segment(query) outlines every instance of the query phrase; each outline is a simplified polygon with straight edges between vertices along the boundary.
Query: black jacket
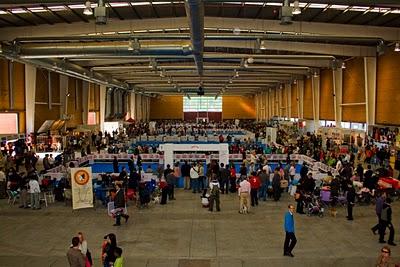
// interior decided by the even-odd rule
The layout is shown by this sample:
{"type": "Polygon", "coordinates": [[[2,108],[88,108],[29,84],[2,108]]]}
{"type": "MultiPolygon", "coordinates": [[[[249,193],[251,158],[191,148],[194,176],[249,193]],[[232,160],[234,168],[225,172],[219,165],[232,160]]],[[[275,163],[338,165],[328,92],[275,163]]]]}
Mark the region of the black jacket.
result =
{"type": "Polygon", "coordinates": [[[350,203],[350,202],[353,203],[355,202],[355,190],[352,186],[351,189],[350,187],[347,193],[347,202],[350,203]]]}
{"type": "Polygon", "coordinates": [[[114,207],[117,208],[124,208],[125,206],[125,201],[124,192],[121,188],[116,194],[114,198],[114,207]]]}

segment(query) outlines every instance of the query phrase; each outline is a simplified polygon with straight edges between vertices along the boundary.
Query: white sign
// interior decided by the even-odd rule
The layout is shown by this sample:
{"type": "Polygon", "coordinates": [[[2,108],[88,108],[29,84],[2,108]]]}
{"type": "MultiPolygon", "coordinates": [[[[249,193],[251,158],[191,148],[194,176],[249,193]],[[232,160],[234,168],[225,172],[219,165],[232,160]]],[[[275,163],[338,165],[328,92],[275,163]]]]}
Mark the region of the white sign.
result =
{"type": "Polygon", "coordinates": [[[93,207],[93,199],[92,176],[92,172],[91,167],[87,167],[83,168],[71,168],[72,199],[73,209],[89,208],[93,207]]]}

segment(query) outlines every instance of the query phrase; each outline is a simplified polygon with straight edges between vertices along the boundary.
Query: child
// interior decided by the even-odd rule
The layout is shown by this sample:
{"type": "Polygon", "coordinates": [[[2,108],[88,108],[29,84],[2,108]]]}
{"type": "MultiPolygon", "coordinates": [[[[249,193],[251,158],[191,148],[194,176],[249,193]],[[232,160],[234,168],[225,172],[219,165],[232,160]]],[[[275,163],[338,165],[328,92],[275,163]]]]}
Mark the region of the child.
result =
{"type": "Polygon", "coordinates": [[[208,208],[209,206],[209,194],[207,194],[207,189],[205,189],[204,188],[203,193],[201,197],[201,203],[203,208],[208,208]]]}
{"type": "Polygon", "coordinates": [[[114,256],[115,254],[116,259],[114,263],[113,267],[123,267],[123,263],[122,250],[120,247],[116,247],[114,251],[114,256]]]}

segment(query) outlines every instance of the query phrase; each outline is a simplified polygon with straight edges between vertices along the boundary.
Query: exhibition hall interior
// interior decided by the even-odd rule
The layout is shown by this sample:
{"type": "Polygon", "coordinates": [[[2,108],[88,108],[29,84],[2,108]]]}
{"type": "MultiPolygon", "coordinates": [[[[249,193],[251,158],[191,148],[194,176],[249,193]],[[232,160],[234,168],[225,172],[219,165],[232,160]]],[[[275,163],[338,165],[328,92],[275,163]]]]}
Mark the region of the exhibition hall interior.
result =
{"type": "Polygon", "coordinates": [[[247,0],[129,0],[0,0],[0,267],[59,267],[67,266],[78,267],[218,267],[299,266],[400,266],[400,240],[397,232],[400,225],[400,115],[396,108],[400,103],[400,0],[247,0]]]}

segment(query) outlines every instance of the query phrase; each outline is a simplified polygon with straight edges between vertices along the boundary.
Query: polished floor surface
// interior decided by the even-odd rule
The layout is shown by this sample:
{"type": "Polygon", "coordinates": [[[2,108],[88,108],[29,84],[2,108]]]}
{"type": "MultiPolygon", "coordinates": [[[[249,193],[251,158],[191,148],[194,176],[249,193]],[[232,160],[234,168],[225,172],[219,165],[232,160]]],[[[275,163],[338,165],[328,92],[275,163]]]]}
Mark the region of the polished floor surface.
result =
{"type": "MultiPolygon", "coordinates": [[[[294,201],[285,194],[280,202],[267,201],[252,209],[249,215],[238,214],[238,199],[236,194],[221,195],[221,212],[211,212],[201,207],[199,194],[193,194],[187,191],[177,190],[176,199],[164,206],[151,204],[149,208],[139,210],[133,207],[129,207],[131,218],[128,223],[117,228],[112,226],[113,220],[106,215],[106,209],[99,206],[95,209],[73,211],[62,203],[56,203],[37,211],[20,209],[17,204],[10,207],[5,199],[0,201],[0,266],[6,267],[28,266],[32,267],[57,266],[67,266],[66,253],[72,236],[82,230],[86,235],[96,266],[100,266],[100,247],[104,235],[112,232],[117,235],[118,245],[124,249],[125,266],[167,267],[171,266],[188,267],[209,267],[219,266],[240,267],[277,266],[373,266],[382,246],[378,241],[378,236],[374,236],[369,228],[377,222],[373,206],[354,207],[354,221],[347,221],[344,208],[340,209],[337,217],[308,217],[304,215],[295,215],[296,232],[298,243],[294,250],[295,258],[283,257],[283,215],[289,202],[294,201]]],[[[395,229],[399,228],[400,201],[393,204],[395,229]]],[[[392,254],[400,263],[400,239],[396,235],[395,242],[399,243],[399,247],[392,247],[392,254]]]]}

